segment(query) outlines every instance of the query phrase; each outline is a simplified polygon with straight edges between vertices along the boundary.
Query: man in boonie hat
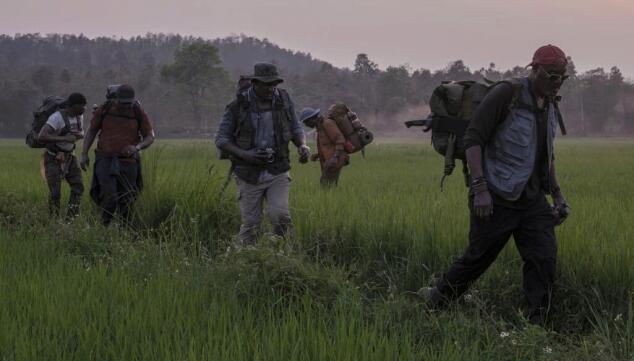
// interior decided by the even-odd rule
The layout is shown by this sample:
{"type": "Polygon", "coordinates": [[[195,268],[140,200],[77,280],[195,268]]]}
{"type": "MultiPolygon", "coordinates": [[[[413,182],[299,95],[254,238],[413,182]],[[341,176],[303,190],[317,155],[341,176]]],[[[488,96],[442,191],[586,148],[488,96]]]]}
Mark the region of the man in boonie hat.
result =
{"type": "Polygon", "coordinates": [[[248,76],[252,85],[240,94],[226,108],[215,137],[215,145],[224,153],[228,154],[232,164],[232,171],[236,178],[242,222],[237,243],[241,245],[251,245],[257,242],[262,217],[264,200],[266,201],[267,213],[273,227],[273,232],[278,236],[293,236],[293,225],[289,210],[290,160],[289,142],[292,141],[298,149],[300,163],[306,163],[310,156],[310,150],[306,143],[303,129],[296,115],[294,105],[288,93],[276,86],[283,82],[274,64],[258,63],[254,67],[254,74],[248,76]]]}

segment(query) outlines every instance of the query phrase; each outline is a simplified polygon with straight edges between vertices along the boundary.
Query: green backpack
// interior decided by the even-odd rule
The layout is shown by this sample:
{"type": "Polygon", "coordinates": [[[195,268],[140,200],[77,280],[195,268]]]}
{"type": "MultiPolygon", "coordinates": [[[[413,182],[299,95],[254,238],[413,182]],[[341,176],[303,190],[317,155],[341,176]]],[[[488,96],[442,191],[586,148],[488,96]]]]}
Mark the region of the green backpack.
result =
{"type": "MultiPolygon", "coordinates": [[[[446,177],[452,174],[455,167],[455,160],[460,159],[463,164],[463,173],[465,177],[465,184],[468,184],[468,171],[463,140],[466,129],[476,109],[491,88],[500,83],[491,81],[485,79],[485,83],[473,81],[444,81],[435,88],[429,101],[430,115],[424,119],[408,121],[404,123],[408,128],[412,126],[422,126],[425,133],[431,130],[431,141],[434,148],[438,153],[444,156],[444,174],[441,181],[441,192],[446,177]]],[[[515,79],[501,81],[511,84],[514,90],[512,104],[518,101],[521,95],[522,85],[520,81],[515,79]]]]}

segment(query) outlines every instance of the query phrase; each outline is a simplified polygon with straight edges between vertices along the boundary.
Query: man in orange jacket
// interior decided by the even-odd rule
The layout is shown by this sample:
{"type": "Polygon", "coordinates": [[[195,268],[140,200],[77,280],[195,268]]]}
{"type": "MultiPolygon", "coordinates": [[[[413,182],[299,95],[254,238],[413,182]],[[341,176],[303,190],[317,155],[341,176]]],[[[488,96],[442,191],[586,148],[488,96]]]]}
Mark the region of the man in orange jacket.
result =
{"type": "MultiPolygon", "coordinates": [[[[300,119],[306,126],[317,129],[317,144],[318,154],[311,159],[315,160],[320,159],[322,174],[320,182],[323,187],[328,188],[337,185],[339,176],[342,168],[349,163],[349,157],[345,149],[346,144],[346,140],[334,119],[338,114],[342,107],[337,104],[329,109],[328,116],[325,117],[321,115],[320,109],[306,108],[302,110],[300,119]]],[[[347,114],[347,107],[344,106],[346,110],[347,114]]]]}

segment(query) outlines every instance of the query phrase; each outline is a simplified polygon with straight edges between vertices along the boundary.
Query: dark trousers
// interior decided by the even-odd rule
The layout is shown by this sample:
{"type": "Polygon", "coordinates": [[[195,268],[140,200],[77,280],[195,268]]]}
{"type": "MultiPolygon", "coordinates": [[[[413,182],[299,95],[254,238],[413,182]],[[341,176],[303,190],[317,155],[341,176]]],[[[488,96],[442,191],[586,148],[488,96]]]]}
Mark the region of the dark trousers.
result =
{"type": "Polygon", "coordinates": [[[139,166],[137,162],[120,162],[111,158],[97,158],[95,165],[95,173],[99,186],[99,192],[100,206],[102,209],[102,224],[109,225],[116,213],[124,224],[128,224],[131,206],[138,196],[137,178],[139,175],[139,166]],[[116,166],[112,166],[115,161],[116,166]]]}
{"type": "Polygon", "coordinates": [[[51,215],[59,215],[61,199],[61,189],[62,179],[65,179],[69,184],[71,189],[68,206],[67,217],[72,218],[76,216],[79,211],[79,207],[84,188],[82,181],[81,172],[75,156],[69,153],[65,153],[58,156],[45,152],[44,158],[45,175],[49,189],[49,211],[51,215]]]}
{"type": "Polygon", "coordinates": [[[529,305],[529,318],[534,322],[541,322],[550,304],[552,289],[555,277],[556,259],[557,248],[554,227],[555,220],[545,196],[540,195],[539,199],[526,209],[515,209],[494,205],[493,213],[488,222],[472,215],[470,221],[469,244],[463,255],[454,262],[447,273],[440,279],[437,285],[438,291],[444,296],[450,299],[456,298],[463,294],[476,279],[491,265],[512,235],[523,261],[523,289],[529,305]]]}

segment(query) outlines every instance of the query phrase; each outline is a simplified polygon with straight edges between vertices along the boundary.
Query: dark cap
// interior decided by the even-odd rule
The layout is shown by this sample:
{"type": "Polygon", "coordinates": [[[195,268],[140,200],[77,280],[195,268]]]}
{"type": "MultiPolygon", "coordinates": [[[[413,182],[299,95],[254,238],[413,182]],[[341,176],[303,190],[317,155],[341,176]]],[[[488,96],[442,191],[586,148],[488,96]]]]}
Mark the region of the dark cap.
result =
{"type": "Polygon", "coordinates": [[[254,65],[254,74],[251,76],[249,76],[250,79],[266,83],[282,83],[283,79],[279,76],[277,68],[274,64],[266,63],[258,63],[254,65]]]}
{"type": "Polygon", "coordinates": [[[135,92],[133,88],[128,84],[124,84],[119,87],[119,88],[117,92],[117,101],[121,103],[133,103],[135,100],[135,92]]]}
{"type": "Polygon", "coordinates": [[[534,66],[535,65],[551,65],[566,66],[568,62],[565,54],[559,47],[549,44],[538,48],[534,54],[532,62],[528,65],[534,66]]]}

